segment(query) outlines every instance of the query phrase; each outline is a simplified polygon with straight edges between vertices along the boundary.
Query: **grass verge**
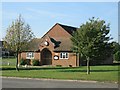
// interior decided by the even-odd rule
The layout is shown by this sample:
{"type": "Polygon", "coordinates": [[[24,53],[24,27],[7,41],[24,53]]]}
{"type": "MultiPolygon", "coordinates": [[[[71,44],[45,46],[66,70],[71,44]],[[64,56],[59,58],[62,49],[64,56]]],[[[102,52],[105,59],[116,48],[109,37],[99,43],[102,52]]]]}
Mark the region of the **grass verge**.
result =
{"type": "Polygon", "coordinates": [[[86,74],[86,66],[74,67],[76,68],[70,67],[34,67],[24,68],[20,68],[20,71],[18,72],[16,71],[15,66],[1,66],[1,68],[0,72],[2,72],[2,76],[13,77],[32,78],[39,78],[56,79],[62,79],[67,80],[65,79],[76,80],[89,80],[87,81],[91,80],[94,81],[111,82],[118,82],[118,75],[119,69],[118,71],[118,66],[114,66],[110,65],[112,66],[91,66],[91,74],[89,75],[86,74]]]}

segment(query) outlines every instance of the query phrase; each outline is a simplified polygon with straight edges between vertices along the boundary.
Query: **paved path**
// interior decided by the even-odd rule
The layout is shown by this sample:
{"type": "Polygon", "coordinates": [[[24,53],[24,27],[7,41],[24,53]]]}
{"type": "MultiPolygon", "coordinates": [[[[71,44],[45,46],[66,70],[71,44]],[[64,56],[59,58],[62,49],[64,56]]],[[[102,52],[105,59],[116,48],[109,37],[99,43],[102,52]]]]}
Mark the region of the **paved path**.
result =
{"type": "Polygon", "coordinates": [[[92,82],[76,81],[70,81],[54,80],[46,80],[42,79],[44,80],[40,79],[39,80],[35,79],[28,79],[12,78],[2,78],[2,88],[116,88],[119,86],[116,84],[112,83],[108,83],[92,82]]]}

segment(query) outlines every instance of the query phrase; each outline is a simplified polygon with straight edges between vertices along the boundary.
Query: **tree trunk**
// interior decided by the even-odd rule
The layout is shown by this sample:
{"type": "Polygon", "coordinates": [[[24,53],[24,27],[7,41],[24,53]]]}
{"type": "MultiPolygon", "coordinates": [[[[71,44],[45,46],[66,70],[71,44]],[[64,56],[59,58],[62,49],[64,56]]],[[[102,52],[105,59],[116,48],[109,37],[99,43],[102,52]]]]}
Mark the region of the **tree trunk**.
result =
{"type": "Polygon", "coordinates": [[[80,66],[79,63],[79,56],[80,58],[79,53],[77,53],[77,59],[76,66],[79,67],[80,66]]]}
{"type": "Polygon", "coordinates": [[[17,53],[17,57],[16,66],[16,70],[19,71],[18,64],[18,51],[17,53]]]}
{"type": "Polygon", "coordinates": [[[90,58],[88,56],[87,61],[87,74],[90,74],[90,58]]]}

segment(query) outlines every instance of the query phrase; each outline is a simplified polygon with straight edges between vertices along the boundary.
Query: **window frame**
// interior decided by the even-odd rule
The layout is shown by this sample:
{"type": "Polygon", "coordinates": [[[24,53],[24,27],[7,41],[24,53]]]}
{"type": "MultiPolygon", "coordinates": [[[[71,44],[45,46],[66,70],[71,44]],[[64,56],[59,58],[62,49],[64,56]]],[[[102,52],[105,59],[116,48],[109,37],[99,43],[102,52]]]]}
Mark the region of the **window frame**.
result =
{"type": "Polygon", "coordinates": [[[26,55],[26,59],[34,59],[34,52],[27,52],[26,55]]]}
{"type": "Polygon", "coordinates": [[[67,52],[60,52],[60,57],[59,55],[60,59],[69,59],[69,53],[67,52]],[[61,56],[62,53],[62,58],[61,56]],[[64,56],[65,56],[65,57],[64,58],[64,56]]]}

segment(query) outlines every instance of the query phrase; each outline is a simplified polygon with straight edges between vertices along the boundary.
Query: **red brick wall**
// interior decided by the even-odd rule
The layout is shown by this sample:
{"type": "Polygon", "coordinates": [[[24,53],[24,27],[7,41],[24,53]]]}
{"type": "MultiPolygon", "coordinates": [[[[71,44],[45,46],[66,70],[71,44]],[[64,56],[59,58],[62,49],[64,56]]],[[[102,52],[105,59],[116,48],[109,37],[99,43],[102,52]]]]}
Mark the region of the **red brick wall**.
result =
{"type": "Polygon", "coordinates": [[[76,57],[75,53],[67,53],[69,54],[69,58],[67,59],[61,59],[59,58],[58,60],[54,60],[54,55],[58,55],[60,58],[60,53],[53,53],[52,65],[54,66],[59,65],[64,66],[62,67],[67,67],[65,66],[69,67],[71,64],[72,67],[76,67],[76,57]]]}
{"type": "MultiPolygon", "coordinates": [[[[20,64],[20,59],[24,59],[25,61],[26,57],[26,53],[28,52],[21,52],[23,53],[19,53],[19,62],[20,64]]],[[[40,60],[40,52],[34,52],[34,59],[36,60],[40,60]]]]}
{"type": "Polygon", "coordinates": [[[58,41],[62,39],[63,41],[63,39],[67,39],[70,40],[71,35],[60,26],[58,24],[56,25],[49,31],[48,32],[48,33],[43,36],[42,39],[43,42],[46,41],[46,38],[49,43],[49,46],[45,46],[43,43],[42,46],[39,47],[41,51],[43,48],[49,48],[49,50],[53,51],[54,49],[53,43],[51,42],[48,36],[52,37],[53,38],[58,41]]]}
{"type": "Polygon", "coordinates": [[[26,52],[22,52],[21,55],[22,59],[26,59],[26,52]]]}
{"type": "MultiPolygon", "coordinates": [[[[55,52],[53,52],[54,48],[54,46],[52,42],[50,41],[49,36],[53,38],[58,41],[65,39],[70,40],[71,36],[71,35],[60,26],[57,24],[51,29],[51,30],[47,32],[48,33],[44,35],[42,39],[43,42],[45,42],[47,38],[48,43],[49,41],[49,46],[45,46],[43,43],[42,46],[39,47],[41,52],[44,48],[47,48],[51,51],[52,55],[52,65],[54,66],[58,65],[65,66],[69,67],[67,66],[72,65],[74,68],[76,65],[76,55],[72,55],[75,53],[69,53],[69,59],[64,59],[54,60],[54,58],[55,52]]],[[[58,56],[60,56],[60,53],[58,53],[58,56]]]]}
{"type": "Polygon", "coordinates": [[[34,59],[39,60],[40,60],[40,52],[35,52],[34,55],[34,59]]]}
{"type": "MultiPolygon", "coordinates": [[[[54,60],[54,58],[55,52],[53,52],[54,48],[54,46],[52,42],[50,40],[49,36],[53,38],[58,41],[65,39],[70,40],[71,35],[60,26],[57,24],[52,28],[50,28],[52,29],[48,31],[42,38],[42,43],[39,47],[40,51],[41,51],[45,48],[47,48],[51,51],[52,55],[52,65],[55,66],[57,65],[66,66],[68,67],[70,65],[74,67],[76,67],[76,55],[73,53],[69,53],[69,59],[64,59],[54,60]],[[49,46],[45,46],[44,43],[46,40],[49,42],[49,46]]],[[[40,53],[35,53],[35,59],[39,59],[41,63],[40,53]]],[[[26,53],[24,52],[22,53],[21,54],[21,58],[26,59],[26,53]]],[[[60,56],[60,53],[58,53],[58,56],[60,56]]]]}

